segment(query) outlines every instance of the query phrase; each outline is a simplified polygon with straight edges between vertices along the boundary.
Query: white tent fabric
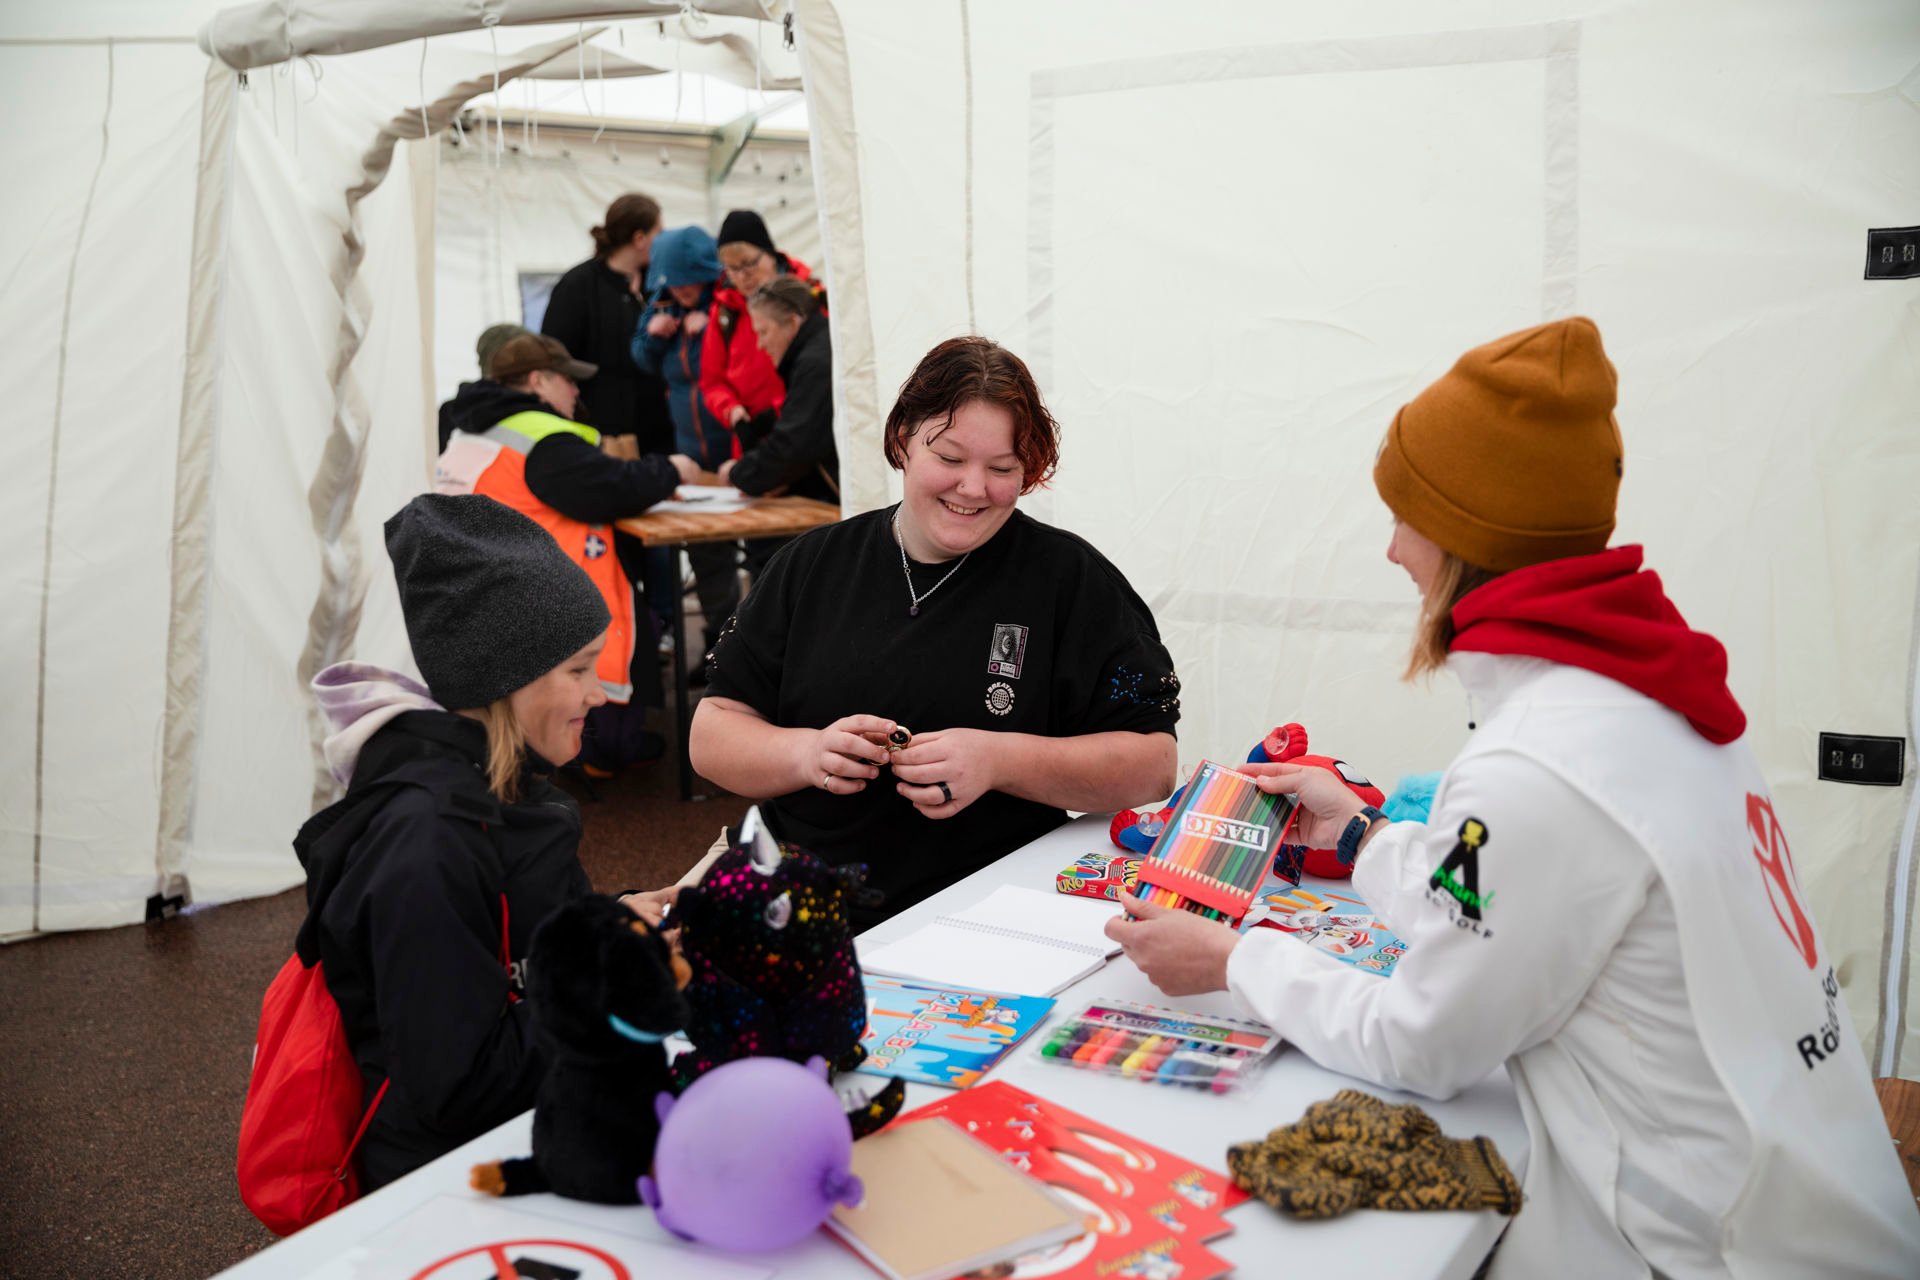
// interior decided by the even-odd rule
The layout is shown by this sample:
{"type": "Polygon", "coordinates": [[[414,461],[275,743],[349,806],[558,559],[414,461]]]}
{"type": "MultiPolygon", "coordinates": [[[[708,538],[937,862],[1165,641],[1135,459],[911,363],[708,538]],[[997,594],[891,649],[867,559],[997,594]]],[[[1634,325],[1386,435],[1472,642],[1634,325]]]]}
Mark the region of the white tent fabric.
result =
{"type": "Polygon", "coordinates": [[[1595,316],[1619,367],[1627,461],[1617,540],[1643,543],[1689,620],[1729,643],[1732,684],[1793,839],[1794,856],[1877,1071],[1920,1073],[1920,1019],[1906,993],[1914,960],[1915,791],[1816,781],[1816,734],[1826,729],[1914,738],[1920,467],[1912,429],[1920,392],[1920,285],[1862,281],[1866,229],[1920,221],[1920,10],[1902,0],[1662,5],[1608,0],[1400,0],[1366,7],[1222,2],[1181,23],[1159,5],[1052,6],[972,0],[934,9],[869,0],[797,0],[834,298],[845,494],[856,511],[897,491],[877,439],[891,392],[933,342],[975,329],[1027,356],[1065,430],[1059,478],[1026,507],[1090,538],[1152,603],[1185,682],[1182,757],[1238,758],[1271,725],[1292,720],[1379,779],[1443,766],[1466,734],[1467,709],[1445,681],[1430,691],[1401,684],[1414,593],[1382,553],[1391,528],[1368,474],[1391,413],[1469,345],[1548,318],[1595,316]]]}
{"type": "MultiPolygon", "coordinates": [[[[139,921],[154,896],[187,892],[199,904],[279,890],[299,881],[288,838],[330,784],[319,772],[307,672],[350,653],[402,666],[407,651],[379,524],[425,485],[433,404],[437,212],[456,222],[463,185],[441,192],[440,133],[464,104],[545,64],[592,58],[595,27],[514,27],[477,48],[453,38],[259,67],[243,78],[197,51],[190,36],[210,6],[96,3],[0,17],[0,97],[17,126],[0,144],[16,196],[0,204],[0,365],[31,428],[29,454],[0,480],[8,609],[0,613],[0,656],[14,673],[0,727],[0,937],[139,921]]],[[[714,202],[789,199],[773,225],[799,243],[809,234],[809,169],[791,141],[754,142],[719,192],[694,194],[711,144],[685,143],[686,191],[668,203],[704,220],[714,202]]],[[[557,223],[521,243],[518,228],[493,228],[490,252],[506,264],[553,259],[557,223]]],[[[594,208],[567,206],[573,246],[603,211],[612,186],[557,165],[556,186],[594,194],[594,208]]],[[[685,61],[730,59],[733,82],[754,86],[759,43],[709,41],[685,61]]],[[[557,161],[541,150],[497,157],[500,174],[557,161]]],[[[771,67],[790,59],[776,34],[763,43],[771,67]]],[[[356,6],[298,6],[322,18],[356,6]]]]}
{"type": "Polygon", "coordinates": [[[112,920],[135,918],[153,891],[159,797],[156,783],[169,609],[169,530],[195,196],[203,56],[186,44],[0,48],[0,97],[7,120],[31,123],[0,135],[0,161],[17,184],[1,206],[0,366],[27,431],[27,453],[0,476],[0,545],[7,547],[0,644],[9,674],[0,715],[0,934],[37,927],[64,928],[103,923],[98,903],[115,902],[112,920]]]}
{"type": "MultiPolygon", "coordinates": [[[[1059,482],[1028,505],[1106,549],[1154,604],[1187,683],[1184,753],[1232,756],[1281,719],[1384,778],[1444,764],[1465,730],[1458,700],[1397,683],[1412,594],[1380,554],[1388,526],[1365,477],[1391,410],[1474,341],[1557,314],[1593,314],[1620,365],[1628,464],[1619,539],[1644,542],[1688,616],[1730,643],[1733,685],[1795,841],[1796,861],[1879,1072],[1920,1073],[1913,1000],[1916,792],[1817,782],[1813,742],[1821,729],[1915,737],[1920,458],[1910,441],[1920,339],[1913,284],[1861,281],[1865,229],[1911,223],[1920,200],[1920,15],[1901,0],[1653,5],[1640,0],[1391,0],[1364,8],[1236,0],[1183,24],[1160,6],[797,0],[835,328],[846,488],[856,510],[891,492],[876,436],[890,392],[934,340],[978,329],[1028,355],[1068,433],[1059,482]]],[[[0,727],[0,935],[133,921],[156,888],[213,901],[295,882],[286,836],[315,793],[310,720],[298,668],[349,651],[389,662],[404,652],[377,522],[419,487],[432,400],[470,360],[449,308],[493,310],[519,264],[562,263],[561,226],[478,220],[463,207],[475,180],[501,191],[553,157],[502,161],[490,180],[409,131],[408,112],[448,109],[495,60],[552,74],[599,5],[367,1],[268,6],[210,29],[207,46],[254,68],[244,85],[185,42],[213,6],[97,1],[0,15],[0,93],[18,127],[0,144],[15,195],[0,205],[0,368],[43,445],[0,479],[7,596],[0,650],[15,678],[0,727]],[[442,42],[370,46],[461,26],[442,42]]],[[[735,83],[765,88],[766,41],[702,45],[729,54],[735,83]]],[[[596,149],[559,183],[589,212],[596,149]]]]}

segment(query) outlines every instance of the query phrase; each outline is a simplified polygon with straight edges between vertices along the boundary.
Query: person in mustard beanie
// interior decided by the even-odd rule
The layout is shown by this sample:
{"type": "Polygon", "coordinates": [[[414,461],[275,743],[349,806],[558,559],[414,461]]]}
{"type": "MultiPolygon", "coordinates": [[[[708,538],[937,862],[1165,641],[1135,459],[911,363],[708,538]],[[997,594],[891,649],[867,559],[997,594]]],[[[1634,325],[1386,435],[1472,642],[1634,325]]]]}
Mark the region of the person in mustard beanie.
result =
{"type": "MultiPolygon", "coordinates": [[[[1176,997],[1221,989],[1321,1065],[1383,1086],[1445,1099],[1505,1065],[1529,1125],[1524,1204],[1491,1264],[1491,1276],[1920,1276],[1920,1217],[1893,1152],[1830,955],[1820,941],[1765,779],[1746,743],[1721,644],[1688,626],[1635,545],[1610,545],[1623,470],[1616,373],[1592,320],[1570,317],[1475,347],[1394,416],[1378,453],[1373,480],[1395,520],[1387,558],[1405,569],[1422,598],[1407,677],[1446,669],[1466,686],[1471,737],[1443,775],[1426,822],[1388,821],[1326,770],[1287,764],[1245,765],[1267,791],[1298,796],[1300,838],[1353,864],[1353,886],[1408,948],[1389,980],[1362,972],[1267,929],[1239,935],[1197,915],[1128,898],[1107,931],[1159,988],[1176,997]]],[[[1325,1152],[1300,1154],[1296,1135],[1232,1157],[1277,1197],[1330,1212],[1358,1182],[1327,1183],[1325,1152]]],[[[1332,1172],[1346,1178],[1364,1164],[1344,1155],[1332,1172]]]]}
{"type": "Polygon", "coordinates": [[[1376,462],[1374,476],[1380,495],[1396,515],[1466,562],[1496,572],[1604,550],[1613,529],[1623,453],[1615,409],[1617,376],[1591,320],[1576,318],[1523,331],[1472,350],[1394,417],[1376,462]]]}

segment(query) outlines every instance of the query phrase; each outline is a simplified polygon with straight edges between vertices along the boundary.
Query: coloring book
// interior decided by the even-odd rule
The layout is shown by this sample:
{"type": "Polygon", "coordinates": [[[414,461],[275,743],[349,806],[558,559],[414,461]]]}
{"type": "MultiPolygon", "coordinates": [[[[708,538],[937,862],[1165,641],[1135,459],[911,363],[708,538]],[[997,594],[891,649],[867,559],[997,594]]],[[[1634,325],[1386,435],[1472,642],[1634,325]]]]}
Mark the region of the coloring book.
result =
{"type": "Polygon", "coordinates": [[[1043,1020],[1056,1002],[1051,998],[982,991],[910,981],[874,973],[864,974],[868,1011],[868,1028],[861,1042],[869,1054],[859,1071],[959,1089],[972,1085],[1043,1020]]]}

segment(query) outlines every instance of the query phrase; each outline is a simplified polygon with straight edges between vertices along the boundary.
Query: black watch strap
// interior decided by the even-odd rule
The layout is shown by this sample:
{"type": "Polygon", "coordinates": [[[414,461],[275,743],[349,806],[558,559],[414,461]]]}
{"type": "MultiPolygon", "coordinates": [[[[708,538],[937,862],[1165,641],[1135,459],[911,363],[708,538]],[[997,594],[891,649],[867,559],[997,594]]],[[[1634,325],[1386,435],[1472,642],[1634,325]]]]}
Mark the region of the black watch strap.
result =
{"type": "Polygon", "coordinates": [[[1336,857],[1342,866],[1351,866],[1356,861],[1361,842],[1376,822],[1387,820],[1384,812],[1369,804],[1352,818],[1342,832],[1336,847],[1336,857]]]}

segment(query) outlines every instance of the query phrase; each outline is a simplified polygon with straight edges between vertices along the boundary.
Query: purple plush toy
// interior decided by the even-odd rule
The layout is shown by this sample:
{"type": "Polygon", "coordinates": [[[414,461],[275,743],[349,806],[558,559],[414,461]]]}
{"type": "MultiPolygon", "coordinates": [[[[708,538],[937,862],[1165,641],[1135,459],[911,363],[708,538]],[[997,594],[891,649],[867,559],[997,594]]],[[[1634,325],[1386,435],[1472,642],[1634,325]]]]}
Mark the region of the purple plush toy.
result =
{"type": "Polygon", "coordinates": [[[817,1056],[804,1066],[779,1058],[755,1057],[728,1062],[699,1077],[678,1099],[664,1092],[655,1099],[661,1125],[652,1174],[639,1180],[640,1197],[653,1209],[660,1224],[681,1237],[731,1251],[758,1252],[782,1248],[815,1231],[837,1204],[858,1205],[863,1197],[862,1183],[851,1171],[852,1135],[841,1103],[825,1078],[825,1061],[817,1056]]]}

